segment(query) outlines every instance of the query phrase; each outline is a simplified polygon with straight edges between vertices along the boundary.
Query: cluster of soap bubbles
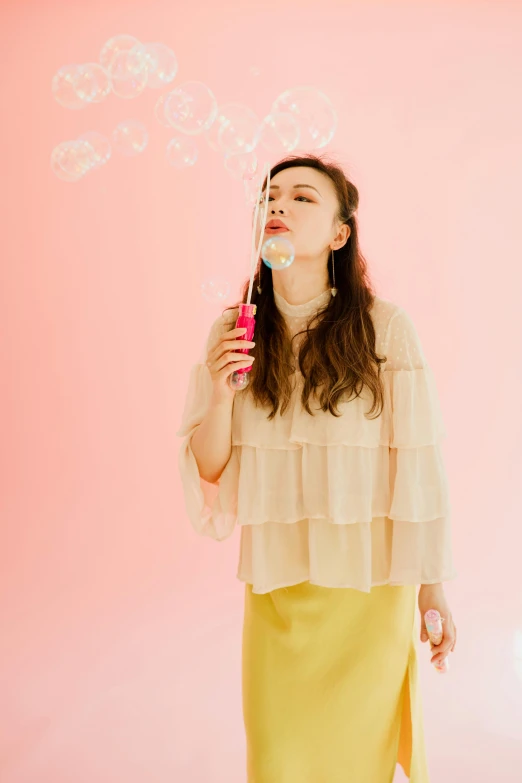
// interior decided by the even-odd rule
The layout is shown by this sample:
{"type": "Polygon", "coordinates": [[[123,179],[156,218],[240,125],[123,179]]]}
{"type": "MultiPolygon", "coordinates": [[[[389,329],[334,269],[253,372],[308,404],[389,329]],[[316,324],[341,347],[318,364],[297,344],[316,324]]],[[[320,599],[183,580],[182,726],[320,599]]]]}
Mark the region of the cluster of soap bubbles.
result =
{"type": "MultiPolygon", "coordinates": [[[[319,149],[331,141],[337,126],[337,114],[329,98],[315,87],[301,86],[288,89],[275,98],[266,116],[259,115],[247,104],[232,102],[219,104],[213,91],[204,82],[191,80],[184,83],[159,96],[154,108],[154,116],[161,125],[176,132],[166,145],[166,162],[175,168],[182,169],[194,166],[199,158],[198,140],[203,138],[211,149],[221,154],[225,170],[234,178],[243,183],[247,204],[253,205],[259,184],[259,152],[277,156],[288,154],[299,146],[309,149],[319,149]]],[[[171,85],[179,71],[176,54],[163,43],[144,43],[132,35],[120,34],[112,37],[103,45],[97,62],[66,65],[59,69],[52,79],[52,95],[61,106],[74,110],[85,109],[88,105],[102,102],[112,93],[123,99],[137,98],[148,87],[156,89],[171,85]]],[[[52,153],[51,166],[56,175],[66,181],[76,181],[89,171],[101,167],[111,156],[111,146],[125,156],[140,154],[148,145],[148,132],[143,123],[130,119],[123,122],[113,131],[111,141],[95,131],[88,131],[93,140],[84,137],[59,144],[52,153]]],[[[251,75],[259,76],[259,69],[250,68],[251,75]]]]}
{"type": "Polygon", "coordinates": [[[56,101],[65,108],[77,110],[86,108],[90,104],[103,102],[111,92],[124,99],[134,98],[141,94],[146,87],[161,88],[173,81],[178,71],[178,63],[175,53],[163,43],[143,43],[133,36],[124,34],[114,36],[105,43],[99,54],[99,62],[91,62],[83,64],[72,64],[61,67],[54,76],[52,82],[52,94],[56,101]]]}
{"type": "Polygon", "coordinates": [[[259,153],[280,157],[288,154],[297,148],[318,149],[327,145],[333,137],[337,127],[337,114],[329,98],[318,89],[308,86],[299,86],[285,91],[276,98],[265,116],[259,116],[249,105],[233,102],[219,105],[214,121],[205,133],[206,141],[211,148],[223,155],[224,167],[236,180],[242,180],[247,204],[254,206],[259,185],[259,153]]]}
{"type": "MultiPolygon", "coordinates": [[[[261,181],[261,155],[284,156],[297,149],[317,150],[327,145],[334,136],[337,126],[337,113],[326,94],[312,86],[293,87],[279,94],[264,116],[256,113],[249,105],[237,102],[219,104],[213,91],[203,81],[187,81],[159,96],[154,107],[154,117],[161,126],[176,133],[166,144],[166,161],[172,168],[183,169],[193,167],[198,160],[200,139],[221,156],[224,168],[229,175],[243,184],[246,203],[255,207],[261,181]]],[[[52,96],[64,109],[79,110],[104,101],[111,93],[123,99],[137,98],[147,87],[159,89],[172,84],[178,72],[178,62],[175,53],[163,43],[143,43],[134,36],[123,34],[111,37],[103,46],[97,62],[67,65],[59,69],[52,79],[52,96]]],[[[58,178],[67,182],[76,182],[90,172],[101,168],[110,160],[113,150],[126,157],[138,156],[148,147],[149,135],[147,127],[136,119],[127,119],[117,125],[109,138],[94,130],[87,131],[76,139],[59,143],[51,153],[51,169],[58,178]]],[[[271,236],[264,242],[260,255],[270,269],[284,269],[294,261],[294,248],[284,236],[271,236]]],[[[203,297],[210,302],[224,302],[229,294],[231,284],[220,276],[204,280],[201,287],[203,297]]],[[[250,75],[259,76],[260,69],[251,66],[250,75]]],[[[260,208],[259,221],[263,212],[260,208]]]]}
{"type": "MultiPolygon", "coordinates": [[[[175,53],[163,43],[143,43],[134,36],[124,34],[114,36],[103,45],[99,55],[99,62],[66,65],[59,69],[52,79],[52,96],[62,107],[73,110],[85,109],[88,105],[100,103],[112,93],[121,98],[129,99],[138,97],[146,87],[156,89],[165,87],[173,81],[178,71],[178,63],[175,53]]],[[[113,131],[110,139],[97,131],[91,130],[76,139],[59,143],[51,152],[51,169],[58,178],[67,182],[76,182],[92,171],[99,169],[108,162],[114,150],[124,156],[131,157],[142,153],[148,145],[149,135],[146,125],[134,119],[128,119],[119,123],[113,131]]],[[[174,146],[173,152],[166,151],[174,164],[180,155],[174,146]]]]}
{"type": "Polygon", "coordinates": [[[96,131],[89,131],[83,134],[77,139],[59,143],[53,150],[51,154],[51,169],[58,178],[68,182],[75,182],[81,179],[88,173],[99,169],[107,163],[111,157],[113,149],[123,156],[130,157],[140,154],[146,147],[148,143],[148,133],[146,127],[141,122],[131,119],[119,123],[113,131],[111,139],[96,131]]]}
{"type": "Polygon", "coordinates": [[[262,151],[271,155],[286,155],[300,145],[312,150],[324,147],[333,137],[337,124],[337,115],[331,102],[325,94],[313,87],[297,87],[286,91],[277,97],[267,114],[263,118],[246,104],[234,102],[219,104],[212,90],[204,82],[192,81],[183,84],[158,98],[154,112],[157,121],[166,128],[173,128],[180,134],[175,141],[176,158],[173,162],[168,154],[169,162],[182,167],[194,165],[198,157],[197,137],[202,136],[210,148],[222,155],[224,167],[233,178],[243,181],[247,203],[254,204],[259,181],[255,179],[259,166],[258,153],[262,151]]]}

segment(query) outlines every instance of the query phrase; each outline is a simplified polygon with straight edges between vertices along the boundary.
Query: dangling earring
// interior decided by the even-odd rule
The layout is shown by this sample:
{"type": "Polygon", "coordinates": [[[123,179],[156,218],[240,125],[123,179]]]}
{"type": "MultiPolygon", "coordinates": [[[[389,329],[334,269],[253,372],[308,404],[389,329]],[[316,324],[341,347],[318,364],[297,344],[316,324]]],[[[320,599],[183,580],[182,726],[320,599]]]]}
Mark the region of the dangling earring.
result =
{"type": "Polygon", "coordinates": [[[334,252],[332,247],[332,264],[333,282],[333,286],[331,289],[331,293],[334,298],[338,292],[336,287],[335,286],[335,267],[334,252]]]}
{"type": "MultiPolygon", "coordinates": [[[[258,277],[259,283],[261,282],[261,274],[262,262],[259,269],[259,279],[258,277]]],[[[260,294],[262,293],[262,289],[260,284],[257,287],[257,291],[259,295],[260,294]]]]}

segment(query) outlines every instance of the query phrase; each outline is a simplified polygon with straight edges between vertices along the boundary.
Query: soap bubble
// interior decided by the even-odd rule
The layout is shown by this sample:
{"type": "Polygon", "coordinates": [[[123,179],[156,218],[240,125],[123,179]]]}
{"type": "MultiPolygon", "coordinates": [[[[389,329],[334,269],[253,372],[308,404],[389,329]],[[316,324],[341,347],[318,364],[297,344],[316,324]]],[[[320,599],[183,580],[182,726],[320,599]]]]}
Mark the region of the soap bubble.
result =
{"type": "Polygon", "coordinates": [[[225,120],[219,129],[218,136],[218,142],[220,149],[231,154],[243,152],[250,152],[257,146],[261,125],[258,115],[251,108],[246,105],[238,104],[228,104],[225,116],[225,120]]]}
{"type": "Polygon", "coordinates": [[[161,95],[157,100],[154,107],[154,114],[159,123],[163,126],[168,128],[172,127],[169,122],[165,114],[165,107],[166,99],[169,95],[161,95]]]}
{"type": "Polygon", "coordinates": [[[145,56],[147,63],[147,71],[148,75],[147,86],[153,88],[161,88],[173,81],[178,71],[178,62],[175,53],[163,43],[149,43],[141,45],[141,50],[145,56]]]}
{"type": "Polygon", "coordinates": [[[245,372],[234,371],[228,378],[228,383],[230,387],[236,391],[240,391],[245,389],[249,386],[250,382],[249,373],[245,372]]]}
{"type": "Polygon", "coordinates": [[[132,119],[121,122],[114,130],[112,136],[114,149],[121,154],[125,156],[130,157],[140,154],[146,147],[148,143],[148,133],[146,127],[140,122],[132,119]]]}
{"type": "Polygon", "coordinates": [[[195,164],[198,158],[198,147],[191,139],[175,137],[168,143],[166,151],[167,160],[169,164],[177,168],[186,168],[195,164]]]}
{"type": "Polygon", "coordinates": [[[106,42],[102,48],[99,56],[99,60],[102,66],[109,71],[116,56],[122,52],[128,52],[141,43],[138,39],[131,35],[121,34],[113,37],[106,42]]]}
{"type": "Polygon", "coordinates": [[[114,93],[119,97],[126,99],[131,99],[140,95],[147,85],[148,74],[147,73],[147,63],[145,55],[139,47],[130,51],[121,51],[114,57],[108,70],[112,81],[112,88],[114,93]]]}
{"type": "Polygon", "coordinates": [[[323,147],[333,138],[337,125],[337,114],[329,98],[323,93],[315,88],[305,86],[290,89],[281,94],[272,105],[271,114],[282,112],[290,112],[294,114],[299,123],[300,131],[300,146],[315,149],[323,147]]]}
{"type": "Polygon", "coordinates": [[[214,121],[205,134],[209,146],[215,151],[233,154],[237,152],[246,152],[249,145],[253,150],[255,144],[245,145],[233,138],[237,135],[237,129],[243,128],[243,135],[247,132],[254,137],[259,127],[259,119],[248,106],[235,102],[229,102],[218,107],[217,113],[214,121]],[[221,131],[226,126],[230,126],[227,132],[223,131],[224,135],[222,142],[220,137],[221,131]],[[253,126],[253,131],[248,131],[248,126],[253,126]]]}
{"type": "Polygon", "coordinates": [[[96,131],[87,131],[78,138],[78,140],[88,142],[91,146],[93,150],[93,168],[99,168],[106,164],[110,158],[112,153],[112,150],[110,142],[108,138],[102,134],[96,131]]]}
{"type": "Polygon", "coordinates": [[[94,164],[94,150],[88,142],[83,140],[64,141],[60,146],[60,153],[58,159],[59,164],[66,173],[71,175],[84,174],[92,168],[94,164]]]}
{"type": "Polygon", "coordinates": [[[295,115],[290,112],[278,112],[267,115],[264,119],[261,128],[259,143],[268,150],[273,153],[279,155],[285,154],[295,149],[299,143],[300,137],[300,128],[298,120],[295,115]]]}
{"type": "Polygon", "coordinates": [[[227,122],[227,113],[230,111],[234,111],[234,108],[240,104],[232,103],[228,103],[219,106],[213,123],[205,133],[205,137],[209,146],[216,152],[223,152],[223,148],[219,142],[219,134],[222,128],[227,122]]]}
{"type": "Polygon", "coordinates": [[[195,135],[206,131],[213,123],[217,114],[217,101],[212,91],[204,83],[196,81],[188,81],[169,93],[165,103],[165,115],[171,126],[188,135],[195,135]]]}
{"type": "Polygon", "coordinates": [[[258,164],[258,160],[255,151],[234,154],[228,153],[225,154],[224,165],[226,169],[235,179],[242,180],[251,180],[256,174],[258,164]]]}
{"type": "Polygon", "coordinates": [[[95,152],[91,145],[86,141],[82,140],[74,140],[60,143],[53,150],[51,156],[51,167],[56,176],[65,181],[71,182],[80,180],[94,165],[95,152]]]}
{"type": "Polygon", "coordinates": [[[76,83],[81,67],[77,64],[62,66],[54,76],[52,80],[52,94],[54,98],[59,104],[65,108],[75,110],[86,108],[86,102],[76,93],[76,83]]]}
{"type": "Polygon", "coordinates": [[[140,74],[146,71],[147,77],[147,87],[149,84],[149,80],[150,74],[154,72],[158,66],[158,58],[153,45],[149,44],[138,43],[128,51],[127,63],[127,67],[129,71],[135,74],[140,74]]]}
{"type": "Polygon", "coordinates": [[[51,155],[51,168],[54,174],[60,179],[66,182],[76,182],[82,179],[86,175],[83,173],[72,175],[68,174],[62,169],[54,155],[51,155]]]}
{"type": "Polygon", "coordinates": [[[215,277],[205,280],[201,285],[201,291],[204,299],[212,303],[221,302],[227,299],[230,291],[230,284],[228,280],[220,277],[215,277]]]}
{"type": "Polygon", "coordinates": [[[261,256],[265,264],[270,268],[276,270],[280,270],[286,268],[291,265],[295,257],[295,251],[293,245],[289,240],[282,236],[276,235],[268,238],[263,244],[261,251],[261,256]]]}
{"type": "Polygon", "coordinates": [[[68,142],[63,142],[58,145],[52,150],[50,162],[51,168],[54,174],[60,179],[66,182],[76,182],[83,178],[86,172],[82,170],[79,170],[74,173],[69,173],[64,170],[60,164],[60,160],[63,158],[64,146],[68,142]]]}
{"type": "Polygon", "coordinates": [[[100,103],[108,96],[111,91],[111,82],[109,74],[102,66],[97,63],[88,63],[79,66],[75,82],[75,89],[76,93],[81,100],[90,103],[100,103]]]}

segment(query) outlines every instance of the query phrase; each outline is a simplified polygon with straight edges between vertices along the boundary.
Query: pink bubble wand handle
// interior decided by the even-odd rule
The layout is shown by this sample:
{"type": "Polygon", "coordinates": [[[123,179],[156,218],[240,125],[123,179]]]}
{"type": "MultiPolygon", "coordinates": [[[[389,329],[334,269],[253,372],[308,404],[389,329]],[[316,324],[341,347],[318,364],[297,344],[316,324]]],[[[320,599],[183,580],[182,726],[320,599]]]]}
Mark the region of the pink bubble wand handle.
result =
{"type": "MultiPolygon", "coordinates": [[[[438,645],[441,641],[443,637],[443,632],[442,625],[443,619],[438,611],[434,609],[431,609],[425,612],[424,618],[427,632],[430,640],[434,645],[438,645]]],[[[434,662],[434,666],[437,672],[441,673],[445,673],[449,671],[449,663],[448,656],[439,663],[434,662]]]]}
{"type": "MultiPolygon", "coordinates": [[[[239,306],[239,314],[236,323],[236,328],[246,328],[247,330],[245,334],[238,337],[238,339],[242,339],[252,341],[255,329],[255,322],[256,304],[247,304],[241,303],[239,306]]],[[[246,373],[251,371],[252,365],[242,368],[238,368],[235,372],[238,374],[246,373]]],[[[243,349],[236,349],[236,352],[248,353],[249,348],[245,348],[243,349]]]]}

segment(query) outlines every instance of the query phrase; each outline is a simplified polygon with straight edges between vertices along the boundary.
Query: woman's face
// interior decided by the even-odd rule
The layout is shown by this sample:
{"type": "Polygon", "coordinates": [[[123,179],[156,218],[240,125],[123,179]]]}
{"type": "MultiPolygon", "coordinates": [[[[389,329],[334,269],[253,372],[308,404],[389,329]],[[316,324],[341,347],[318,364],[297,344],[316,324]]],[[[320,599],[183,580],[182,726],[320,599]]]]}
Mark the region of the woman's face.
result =
{"type": "MultiPolygon", "coordinates": [[[[267,224],[273,219],[281,220],[288,229],[279,234],[288,239],[295,248],[295,258],[328,258],[330,246],[339,235],[340,223],[335,220],[338,210],[337,196],[334,185],[328,176],[317,170],[309,167],[290,167],[279,172],[271,179],[268,199],[267,224]]],[[[262,221],[264,204],[260,204],[259,221],[262,221]]],[[[345,225],[340,234],[349,235],[349,227],[345,225]]],[[[265,230],[264,240],[275,235],[265,230]]],[[[259,239],[259,225],[257,229],[256,246],[259,239]]]]}

